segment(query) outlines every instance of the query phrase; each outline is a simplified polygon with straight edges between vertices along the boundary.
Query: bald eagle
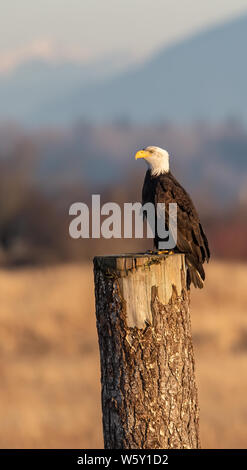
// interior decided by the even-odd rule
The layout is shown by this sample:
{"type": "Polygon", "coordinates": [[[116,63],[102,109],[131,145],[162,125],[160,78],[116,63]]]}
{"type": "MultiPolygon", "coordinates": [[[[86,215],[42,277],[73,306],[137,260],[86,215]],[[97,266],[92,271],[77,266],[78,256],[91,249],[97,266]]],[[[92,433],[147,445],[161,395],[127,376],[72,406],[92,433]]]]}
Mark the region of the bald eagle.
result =
{"type": "MultiPolygon", "coordinates": [[[[165,203],[166,218],[168,213],[170,203],[177,203],[177,241],[174,251],[178,253],[184,253],[187,269],[187,286],[189,289],[192,282],[195,287],[202,288],[204,284],[205,276],[203,265],[205,261],[209,262],[210,252],[207,238],[202,227],[199,216],[189,195],[170,172],[169,163],[169,155],[167,151],[158,147],[150,146],[137,152],[135,159],[144,158],[148,166],[144,182],[142,193],[142,204],[151,203],[157,208],[157,203],[165,203]]],[[[154,246],[157,251],[159,244],[160,239],[155,227],[154,246]]]]}

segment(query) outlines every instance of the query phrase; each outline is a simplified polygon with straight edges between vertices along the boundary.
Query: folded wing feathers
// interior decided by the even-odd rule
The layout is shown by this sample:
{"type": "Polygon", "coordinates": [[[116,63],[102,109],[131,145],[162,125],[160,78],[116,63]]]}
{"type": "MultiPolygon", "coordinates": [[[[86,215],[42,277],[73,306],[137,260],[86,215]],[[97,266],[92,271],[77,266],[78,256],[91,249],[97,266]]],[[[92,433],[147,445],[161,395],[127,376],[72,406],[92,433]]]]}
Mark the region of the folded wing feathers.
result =
{"type": "MultiPolygon", "coordinates": [[[[169,212],[169,204],[177,202],[177,219],[178,225],[177,242],[176,251],[185,253],[186,262],[188,273],[187,285],[189,289],[191,282],[197,287],[202,288],[205,277],[205,272],[202,264],[210,259],[210,252],[207,238],[203,230],[198,214],[190,197],[184,189],[176,180],[171,173],[161,175],[153,180],[150,174],[147,171],[143,189],[143,202],[164,203],[166,204],[166,219],[168,222],[169,212]]],[[[155,240],[156,249],[157,248],[158,236],[156,233],[155,240]]]]}

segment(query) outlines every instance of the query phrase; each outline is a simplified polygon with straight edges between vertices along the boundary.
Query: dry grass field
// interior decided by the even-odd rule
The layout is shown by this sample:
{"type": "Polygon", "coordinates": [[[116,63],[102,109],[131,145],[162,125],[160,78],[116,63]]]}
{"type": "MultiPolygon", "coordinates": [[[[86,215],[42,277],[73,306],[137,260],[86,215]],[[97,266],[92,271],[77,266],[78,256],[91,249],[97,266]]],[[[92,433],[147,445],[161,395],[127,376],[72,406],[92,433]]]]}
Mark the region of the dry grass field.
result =
{"type": "MultiPolygon", "coordinates": [[[[1,379],[0,394],[0,448],[92,448],[102,447],[99,362],[94,312],[92,265],[70,265],[47,268],[0,271],[0,375],[1,379]]],[[[192,291],[192,324],[196,357],[196,365],[201,413],[201,435],[203,448],[247,448],[247,281],[247,265],[213,262],[207,268],[207,287],[202,291],[192,291]]]]}

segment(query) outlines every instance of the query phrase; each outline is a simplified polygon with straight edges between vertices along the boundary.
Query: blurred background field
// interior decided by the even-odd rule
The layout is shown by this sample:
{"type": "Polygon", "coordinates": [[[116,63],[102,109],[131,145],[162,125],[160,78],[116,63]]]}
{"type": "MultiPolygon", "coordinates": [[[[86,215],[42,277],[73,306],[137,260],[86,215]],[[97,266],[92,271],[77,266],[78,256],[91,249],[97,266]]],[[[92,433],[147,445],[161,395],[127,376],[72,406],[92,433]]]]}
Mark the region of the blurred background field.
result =
{"type": "MultiPolygon", "coordinates": [[[[99,448],[103,447],[101,422],[99,357],[96,330],[94,308],[92,264],[71,264],[33,269],[0,270],[0,298],[1,308],[0,331],[1,356],[0,363],[1,376],[0,399],[0,447],[47,448],[99,448]]],[[[214,261],[207,268],[208,281],[203,291],[192,291],[191,309],[201,416],[200,423],[203,448],[246,448],[247,432],[246,426],[247,412],[246,396],[247,380],[247,320],[246,313],[247,295],[246,286],[247,264],[219,262],[214,261]]]]}
{"type": "Polygon", "coordinates": [[[192,292],[192,320],[201,411],[202,447],[247,447],[247,289],[247,105],[246,94],[247,72],[246,50],[247,36],[247,0],[173,0],[136,0],[114,1],[42,0],[0,1],[0,261],[0,447],[76,447],[93,448],[102,446],[99,361],[94,313],[92,256],[109,253],[141,252],[152,247],[150,240],[125,239],[71,239],[69,235],[69,206],[75,202],[86,202],[91,209],[91,194],[100,194],[102,202],[117,202],[122,208],[124,203],[140,201],[145,167],[134,160],[135,152],[148,145],[164,146],[169,152],[172,172],[191,195],[200,215],[212,252],[212,261],[207,268],[207,280],[205,290],[192,292]]]}

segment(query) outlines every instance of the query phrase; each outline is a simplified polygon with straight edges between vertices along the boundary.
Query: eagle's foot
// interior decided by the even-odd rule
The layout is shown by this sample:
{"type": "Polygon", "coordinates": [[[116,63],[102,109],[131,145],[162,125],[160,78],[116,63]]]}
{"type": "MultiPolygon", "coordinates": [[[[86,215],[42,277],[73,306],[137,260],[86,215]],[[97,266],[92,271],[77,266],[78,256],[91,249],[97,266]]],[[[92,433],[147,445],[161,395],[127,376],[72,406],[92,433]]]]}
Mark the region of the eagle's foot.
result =
{"type": "Polygon", "coordinates": [[[144,253],[146,254],[153,255],[171,255],[175,253],[174,251],[170,250],[148,250],[144,253]]]}

